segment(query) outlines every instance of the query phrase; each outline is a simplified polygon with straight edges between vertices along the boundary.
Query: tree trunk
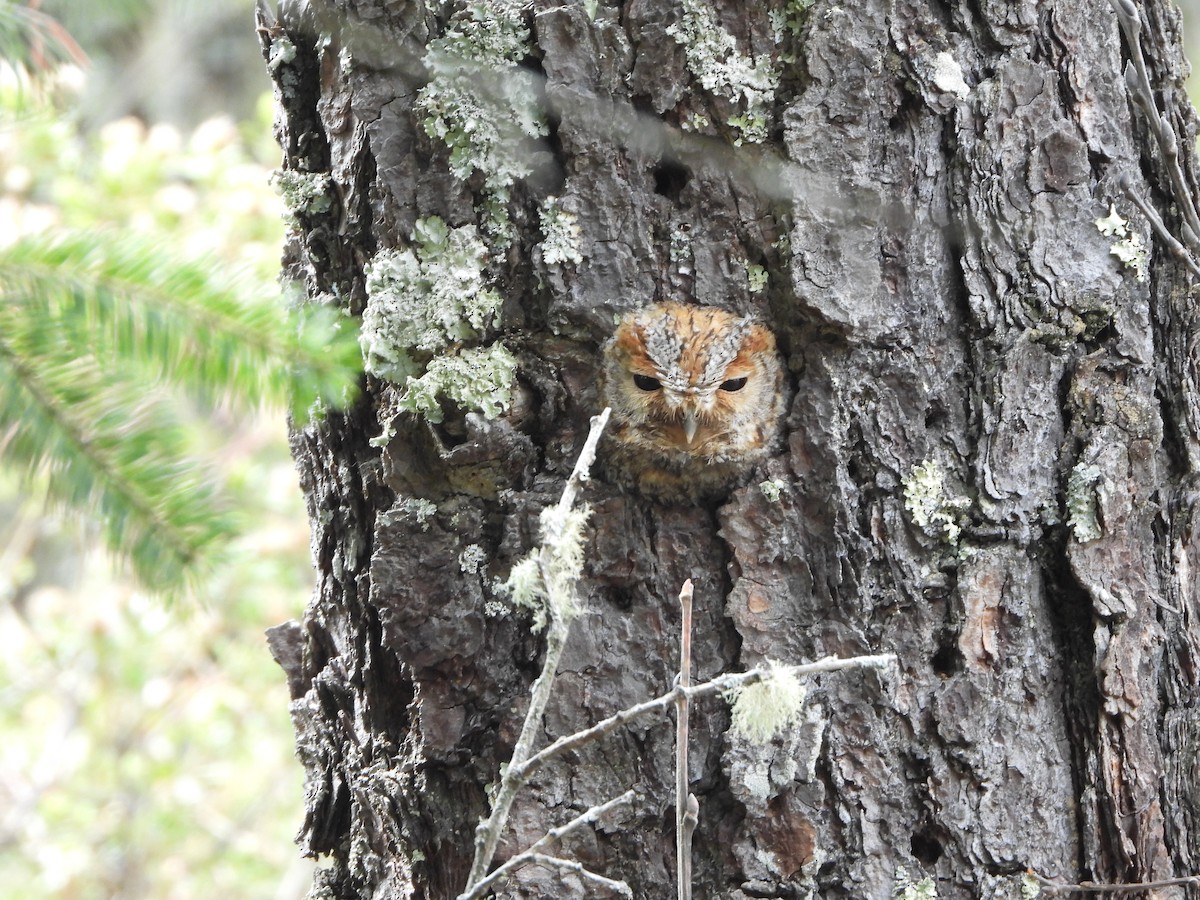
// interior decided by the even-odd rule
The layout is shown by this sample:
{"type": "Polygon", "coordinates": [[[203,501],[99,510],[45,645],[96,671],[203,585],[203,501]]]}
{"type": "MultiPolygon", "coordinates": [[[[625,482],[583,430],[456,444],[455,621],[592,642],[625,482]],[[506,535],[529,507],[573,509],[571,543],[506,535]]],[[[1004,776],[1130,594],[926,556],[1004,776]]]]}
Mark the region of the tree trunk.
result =
{"type": "MultiPolygon", "coordinates": [[[[1195,308],[1187,275],[1118,186],[1124,174],[1179,234],[1166,165],[1122,75],[1129,52],[1108,2],[830,3],[636,0],[513,8],[494,0],[469,8],[369,0],[313,0],[260,27],[280,101],[284,168],[314,189],[297,200],[284,270],[312,299],[370,315],[383,253],[411,249],[418,262],[432,217],[488,246],[481,280],[502,298],[501,312],[431,358],[504,344],[518,360],[510,403],[443,402],[414,414],[403,371],[432,364],[415,350],[393,378],[370,376],[358,405],[292,436],[312,522],[318,585],[304,619],[273,631],[272,648],[287,673],[307,790],[303,850],[328,857],[313,898],[454,898],[464,887],[478,824],[519,729],[543,643],[496,586],[538,541],[538,512],[556,500],[599,403],[595,375],[616,314],[666,299],[755,313],[776,332],[790,375],[785,449],[723,502],[671,506],[594,478],[583,618],[573,627],[544,723],[546,742],[667,690],[678,667],[679,586],[696,582],[693,681],[763,663],[893,651],[896,671],[836,673],[813,679],[801,724],[764,747],[732,734],[722,702],[693,708],[690,785],[701,803],[693,857],[696,898],[879,898],[929,877],[941,898],[1019,897],[1021,872],[1068,881],[1140,882],[1200,872],[1200,745],[1194,485],[1200,451],[1195,308]],[[504,75],[472,68],[471,23],[489,11],[529,38],[504,75]],[[1144,282],[1096,225],[1112,206],[1153,251],[1144,282]],[[436,100],[462,70],[480,107],[438,131],[436,100]],[[483,128],[517,161],[479,162],[483,128]],[[529,100],[546,122],[507,138],[529,100]]],[[[642,797],[568,840],[562,853],[654,900],[675,895],[673,728],[661,721],[633,725],[545,769],[517,800],[498,862],[586,808],[635,787],[642,797]]],[[[1158,102],[1189,149],[1195,139],[1173,6],[1147,0],[1141,36],[1158,102]]],[[[496,896],[568,898],[590,894],[572,874],[526,865],[496,896]]],[[[1143,895],[1184,898],[1182,886],[1143,895]]]]}

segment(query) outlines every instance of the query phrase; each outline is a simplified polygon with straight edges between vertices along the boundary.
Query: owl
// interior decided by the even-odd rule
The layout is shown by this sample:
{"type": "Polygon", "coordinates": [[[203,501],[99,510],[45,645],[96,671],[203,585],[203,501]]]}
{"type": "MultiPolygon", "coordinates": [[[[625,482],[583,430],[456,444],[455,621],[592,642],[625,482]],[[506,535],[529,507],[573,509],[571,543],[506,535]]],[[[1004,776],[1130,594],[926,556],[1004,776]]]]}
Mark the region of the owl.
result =
{"type": "Polygon", "coordinates": [[[772,333],[759,322],[719,309],[664,302],[625,315],[603,350],[601,401],[613,411],[601,457],[609,473],[618,481],[663,501],[696,501],[721,495],[740,475],[775,450],[785,401],[784,373],[772,333]]]}

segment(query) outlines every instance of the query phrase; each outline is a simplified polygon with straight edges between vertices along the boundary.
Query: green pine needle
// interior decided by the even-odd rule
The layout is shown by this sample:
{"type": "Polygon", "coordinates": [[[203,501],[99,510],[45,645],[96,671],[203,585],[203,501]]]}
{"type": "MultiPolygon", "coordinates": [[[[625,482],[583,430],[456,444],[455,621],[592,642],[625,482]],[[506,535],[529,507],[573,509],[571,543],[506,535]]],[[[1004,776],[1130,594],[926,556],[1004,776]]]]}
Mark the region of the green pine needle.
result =
{"type": "Polygon", "coordinates": [[[357,383],[360,353],[354,328],[340,328],[341,316],[335,310],[311,305],[288,315],[275,295],[247,303],[237,285],[227,281],[216,262],[208,266],[169,257],[141,237],[71,232],[26,239],[0,251],[0,285],[6,306],[20,311],[20,318],[53,319],[80,351],[94,355],[101,363],[130,370],[141,369],[148,377],[161,378],[214,406],[231,402],[242,407],[289,404],[303,424],[314,401],[338,408],[348,403],[357,383]]]}
{"type": "Polygon", "coordinates": [[[173,412],[169,389],[181,390],[211,406],[230,404],[243,408],[288,403],[298,421],[306,421],[312,409],[343,406],[353,398],[362,362],[355,332],[335,309],[308,306],[293,318],[275,295],[247,303],[215,267],[177,260],[141,240],[125,236],[71,233],[25,240],[0,250],[0,457],[31,475],[44,475],[51,499],[62,508],[93,511],[101,521],[107,545],[150,589],[172,593],[195,580],[233,530],[215,479],[190,457],[190,433],[173,412]]]}
{"type": "Polygon", "coordinates": [[[70,62],[80,66],[88,64],[86,54],[57,20],[32,5],[25,5],[6,0],[0,0],[0,58],[19,81],[29,81],[36,87],[38,81],[48,79],[62,62],[70,62]]]}

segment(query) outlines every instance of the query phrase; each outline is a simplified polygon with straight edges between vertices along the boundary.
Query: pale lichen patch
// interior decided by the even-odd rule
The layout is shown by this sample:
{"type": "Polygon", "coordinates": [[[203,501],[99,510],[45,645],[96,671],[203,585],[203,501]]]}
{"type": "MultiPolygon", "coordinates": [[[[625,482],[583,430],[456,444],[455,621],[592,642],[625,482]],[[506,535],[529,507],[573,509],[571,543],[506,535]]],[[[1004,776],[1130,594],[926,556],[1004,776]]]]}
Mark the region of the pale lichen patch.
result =
{"type": "Polygon", "coordinates": [[[581,230],[576,216],[562,207],[558,197],[551,196],[544,201],[539,212],[542,232],[544,236],[541,246],[543,260],[547,265],[580,264],[583,258],[579,245],[581,230]]]}
{"type": "Polygon", "coordinates": [[[768,674],[760,681],[732,692],[728,698],[732,704],[732,730],[757,743],[763,743],[792,726],[800,716],[807,693],[806,688],[791,668],[767,659],[768,674]]]}
{"type": "Polygon", "coordinates": [[[892,896],[898,900],[938,900],[938,894],[936,884],[932,878],[927,877],[915,882],[904,867],[897,867],[894,877],[893,892],[892,896]]]}
{"type": "Polygon", "coordinates": [[[763,266],[746,262],[744,266],[746,272],[749,290],[753,294],[761,293],[766,287],[769,281],[769,276],[767,271],[763,266]]]}
{"type": "Polygon", "coordinates": [[[483,347],[460,347],[463,342],[478,340],[498,324],[502,297],[490,287],[485,270],[488,253],[474,226],[449,227],[437,216],[417,221],[410,249],[381,251],[365,268],[366,301],[360,338],[368,373],[406,387],[398,407],[424,416],[433,424],[443,421],[442,399],[450,401],[464,409],[477,410],[489,419],[498,416],[509,406],[517,359],[500,342],[483,347]]]}
{"type": "Polygon", "coordinates": [[[485,275],[487,252],[473,225],[449,229],[440,218],[432,217],[416,222],[411,249],[382,251],[365,267],[365,283],[368,299],[360,338],[368,373],[399,383],[419,371],[413,355],[434,352],[457,342],[475,339],[498,322],[501,296],[489,287],[485,275]]]}
{"type": "Polygon", "coordinates": [[[437,506],[429,500],[410,497],[402,501],[399,507],[401,511],[414,517],[423,531],[428,531],[430,522],[437,512],[437,506]]]}
{"type": "Polygon", "coordinates": [[[759,483],[759,488],[764,497],[771,503],[775,503],[779,501],[782,495],[782,491],[787,487],[787,483],[783,479],[776,478],[765,480],[759,483]]]}
{"type": "Polygon", "coordinates": [[[668,27],[667,32],[684,49],[689,70],[704,89],[739,106],[743,111],[729,118],[728,124],[738,129],[739,141],[758,143],[765,140],[779,75],[773,60],[768,56],[754,58],[742,54],[734,37],[720,25],[713,10],[702,0],[681,0],[679,6],[680,20],[668,27]]]}
{"type": "Polygon", "coordinates": [[[1080,463],[1073,468],[1068,479],[1066,494],[1066,504],[1068,515],[1068,523],[1076,540],[1081,544],[1100,538],[1103,534],[1103,527],[1100,520],[1099,509],[1098,489],[1105,479],[1102,471],[1097,465],[1087,465],[1080,463]]]}
{"type": "Polygon", "coordinates": [[[1115,211],[1115,206],[1110,204],[1109,215],[1095,220],[1096,227],[1105,236],[1116,238],[1110,248],[1110,254],[1116,256],[1125,268],[1134,270],[1136,279],[1140,282],[1145,282],[1149,258],[1148,249],[1139,234],[1128,227],[1129,223],[1115,211]]]}
{"type": "Polygon", "coordinates": [[[469,575],[477,574],[488,558],[486,551],[477,544],[468,544],[460,554],[458,560],[461,573],[469,575]]]}
{"type": "Polygon", "coordinates": [[[953,94],[961,100],[965,100],[970,96],[971,90],[964,77],[963,70],[952,54],[947,51],[942,51],[934,57],[932,68],[932,79],[935,86],[944,93],[953,94]]]}
{"type": "Polygon", "coordinates": [[[912,469],[902,480],[905,504],[915,524],[927,535],[953,545],[957,543],[961,533],[963,516],[970,505],[970,498],[949,494],[945,484],[945,472],[935,460],[927,460],[912,469]]]}
{"type": "Polygon", "coordinates": [[[284,169],[277,169],[270,175],[270,183],[276,188],[285,204],[285,221],[293,225],[297,216],[303,214],[312,215],[326,212],[331,208],[333,200],[333,181],[327,173],[307,173],[284,169]]]}
{"type": "Polygon", "coordinates": [[[440,399],[452,401],[461,408],[478,410],[487,418],[495,418],[505,411],[511,402],[512,385],[516,370],[516,359],[501,343],[495,343],[486,347],[461,349],[457,353],[433,357],[420,377],[408,376],[404,395],[399,399],[399,407],[424,416],[429,422],[439,423],[444,419],[440,399]]]}
{"type": "Polygon", "coordinates": [[[455,176],[464,181],[477,171],[482,173],[488,196],[484,204],[485,224],[491,235],[506,244],[510,238],[507,204],[514,183],[532,172],[530,141],[548,134],[545,116],[538,99],[538,77],[518,64],[531,52],[530,34],[524,20],[525,3],[514,0],[482,0],[467,5],[457,14],[441,37],[429,42],[425,63],[431,78],[418,94],[417,107],[428,135],[444,142],[450,151],[449,167],[455,176]]]}

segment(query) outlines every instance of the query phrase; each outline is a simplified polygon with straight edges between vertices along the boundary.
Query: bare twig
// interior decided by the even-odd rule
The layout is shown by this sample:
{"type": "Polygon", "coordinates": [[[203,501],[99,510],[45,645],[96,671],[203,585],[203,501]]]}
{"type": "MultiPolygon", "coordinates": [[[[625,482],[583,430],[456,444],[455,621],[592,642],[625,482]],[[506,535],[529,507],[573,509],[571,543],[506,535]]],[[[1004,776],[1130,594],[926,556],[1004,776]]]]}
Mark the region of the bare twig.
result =
{"type": "MultiPolygon", "coordinates": [[[[549,761],[595,741],[628,723],[651,715],[665,715],[675,704],[678,693],[685,693],[692,701],[709,697],[740,687],[750,685],[769,677],[780,669],[757,668],[743,673],[728,673],[688,688],[678,686],[670,692],[623,710],[585,730],[560,738],[519,765],[510,765],[505,776],[524,783],[549,761]]],[[[897,660],[894,653],[846,658],[828,657],[817,662],[782,668],[800,677],[855,668],[885,668],[897,660]]]]}
{"type": "Polygon", "coordinates": [[[1139,210],[1149,223],[1155,233],[1168,247],[1174,256],[1186,265],[1196,276],[1200,278],[1200,264],[1196,260],[1192,252],[1171,234],[1156,211],[1137,193],[1128,174],[1121,178],[1120,184],[1127,197],[1139,210]]]}
{"type": "Polygon", "coordinates": [[[556,867],[570,872],[584,879],[632,900],[633,892],[625,882],[607,878],[586,868],[579,862],[541,854],[534,854],[530,862],[556,867]]]}
{"type": "Polygon", "coordinates": [[[1043,891],[1053,893],[1085,892],[1096,893],[1117,893],[1136,892],[1173,886],[1200,885],[1200,875],[1146,882],[1124,884],[1091,882],[1087,881],[1072,884],[1050,880],[1030,871],[1029,874],[1036,880],[1043,891]]]}
{"type": "Polygon", "coordinates": [[[561,826],[550,830],[526,850],[514,856],[489,874],[475,885],[471,890],[460,895],[458,900],[479,900],[496,884],[504,880],[518,867],[533,862],[535,857],[552,844],[560,841],[574,831],[586,825],[595,823],[603,814],[620,805],[632,802],[638,794],[632,789],[603,804],[592,807],[580,815],[561,826]]]}
{"type": "Polygon", "coordinates": [[[601,413],[591,418],[589,433],[572,472],[566,484],[558,505],[559,512],[564,513],[570,510],[574,505],[577,493],[590,477],[590,469],[595,460],[599,439],[610,417],[611,409],[607,407],[601,413]]]}
{"type": "MultiPolygon", "coordinates": [[[[476,850],[466,886],[458,900],[474,900],[487,889],[482,886],[517,794],[537,770],[551,759],[598,739],[627,722],[653,714],[663,714],[673,706],[683,710],[681,797],[687,794],[687,710],[689,701],[757,682],[773,673],[766,669],[723,675],[697,686],[690,686],[690,602],[687,606],[684,640],[685,651],[681,665],[681,683],[672,691],[650,701],[626,709],[588,729],[560,739],[537,753],[532,753],[570,626],[570,617],[561,611],[574,606],[573,598],[546,597],[549,619],[546,655],[541,672],[533,685],[529,709],[488,818],[476,828],[476,850]]],[[[557,562],[552,548],[560,535],[548,533],[566,520],[595,457],[597,443],[611,411],[607,409],[592,419],[591,430],[553,516],[545,517],[547,531],[537,560],[542,582],[548,594],[554,591],[573,593],[574,585],[554,588],[549,573],[557,562]]],[[[790,668],[795,675],[808,675],[857,667],[882,668],[896,660],[893,654],[845,659],[829,658],[810,664],[790,668]]],[[[521,855],[520,865],[538,861],[566,868],[592,881],[631,897],[628,886],[592,873],[576,863],[542,855],[532,848],[521,855]]],[[[690,839],[698,817],[698,802],[691,796],[681,803],[678,822],[681,852],[686,848],[690,859],[690,839]]],[[[690,580],[683,590],[691,600],[690,580]]],[[[534,847],[552,839],[552,831],[534,847]]]]}
{"type": "MultiPolygon", "coordinates": [[[[1134,0],[1108,0],[1116,13],[1130,53],[1131,65],[1126,68],[1125,79],[1127,87],[1147,117],[1150,128],[1163,156],[1177,206],[1183,219],[1182,233],[1190,254],[1194,257],[1200,250],[1200,213],[1179,161],[1179,144],[1177,135],[1167,115],[1158,109],[1140,41],[1142,22],[1138,7],[1134,0]]],[[[1151,224],[1160,235],[1165,234],[1165,228],[1151,220],[1151,224]]],[[[1179,242],[1173,237],[1169,242],[1174,251],[1179,242]]],[[[1126,192],[1132,196],[1132,189],[1125,187],[1126,192]]],[[[1197,267],[1193,258],[1190,268],[1197,267]]],[[[1141,210],[1144,205],[1135,200],[1141,210]]]]}
{"type": "Polygon", "coordinates": [[[691,685],[691,645],[693,582],[689,578],[683,584],[679,597],[682,616],[678,686],[684,690],[676,696],[677,733],[676,738],[677,871],[678,889],[678,900],[691,900],[692,895],[691,872],[691,837],[698,814],[698,801],[688,792],[689,776],[689,698],[686,691],[691,685]],[[692,817],[691,827],[686,823],[693,802],[697,805],[697,815],[692,817]]]}
{"type": "MultiPolygon", "coordinates": [[[[549,613],[546,653],[542,669],[532,688],[530,704],[508,768],[503,776],[490,816],[476,828],[476,850],[466,887],[469,891],[484,878],[491,863],[517,793],[526,780],[516,776],[532,751],[553,686],[553,681],[569,631],[570,623],[559,611],[575,605],[566,598],[547,597],[547,605],[549,613]]],[[[574,505],[579,490],[588,478],[600,436],[611,412],[607,407],[603,412],[592,418],[590,431],[576,464],[566,484],[555,515],[548,519],[548,528],[560,528],[574,505]]],[[[552,548],[558,544],[557,535],[545,534],[539,559],[543,583],[548,591],[554,590],[548,574],[555,562],[552,548]]]]}
{"type": "Polygon", "coordinates": [[[697,797],[693,793],[689,793],[686,802],[686,810],[681,821],[681,827],[684,836],[686,871],[686,880],[681,883],[686,884],[686,892],[687,900],[691,900],[692,894],[692,860],[691,856],[692,844],[692,838],[698,822],[699,805],[697,797]]]}

